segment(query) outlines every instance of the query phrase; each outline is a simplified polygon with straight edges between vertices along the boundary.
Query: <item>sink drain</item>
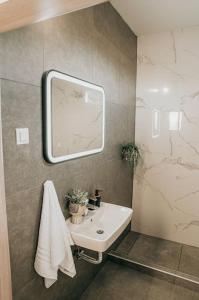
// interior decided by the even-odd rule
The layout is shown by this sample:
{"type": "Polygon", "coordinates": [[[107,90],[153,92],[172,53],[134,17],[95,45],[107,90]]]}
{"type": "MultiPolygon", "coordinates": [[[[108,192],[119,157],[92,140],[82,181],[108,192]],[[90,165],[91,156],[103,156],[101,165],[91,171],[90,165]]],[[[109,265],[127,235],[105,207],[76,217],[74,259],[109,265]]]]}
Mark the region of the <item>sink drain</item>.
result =
{"type": "Polygon", "coordinates": [[[100,229],[96,231],[98,235],[99,234],[103,234],[104,232],[105,231],[100,229]]]}

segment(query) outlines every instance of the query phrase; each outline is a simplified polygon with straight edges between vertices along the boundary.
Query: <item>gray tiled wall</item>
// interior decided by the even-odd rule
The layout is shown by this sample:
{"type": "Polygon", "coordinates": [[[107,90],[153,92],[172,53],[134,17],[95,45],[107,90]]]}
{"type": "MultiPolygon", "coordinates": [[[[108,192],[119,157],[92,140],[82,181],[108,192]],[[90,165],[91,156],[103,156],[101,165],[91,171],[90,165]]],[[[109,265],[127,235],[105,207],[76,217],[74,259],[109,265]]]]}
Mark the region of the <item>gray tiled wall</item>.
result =
{"type": "Polygon", "coordinates": [[[0,35],[0,61],[3,131],[3,138],[6,190],[13,287],[14,300],[49,299],[78,299],[80,294],[87,286],[100,267],[95,266],[81,261],[76,262],[77,268],[77,276],[74,280],[60,273],[58,282],[48,290],[44,288],[42,280],[34,271],[33,264],[37,240],[42,200],[42,185],[45,180],[53,179],[64,214],[68,216],[64,204],[64,194],[73,187],[77,186],[90,191],[98,186],[104,190],[104,200],[110,202],[127,206],[131,206],[132,189],[132,172],[128,166],[120,160],[119,147],[120,143],[134,140],[134,122],[136,67],[136,38],[109,3],[59,17],[0,35]],[[106,95],[106,132],[105,151],[100,154],[55,165],[50,165],[45,162],[42,155],[41,94],[41,76],[44,71],[53,68],[95,83],[104,86],[106,95]],[[15,131],[16,127],[28,127],[30,132],[30,145],[16,146],[15,131]]]}

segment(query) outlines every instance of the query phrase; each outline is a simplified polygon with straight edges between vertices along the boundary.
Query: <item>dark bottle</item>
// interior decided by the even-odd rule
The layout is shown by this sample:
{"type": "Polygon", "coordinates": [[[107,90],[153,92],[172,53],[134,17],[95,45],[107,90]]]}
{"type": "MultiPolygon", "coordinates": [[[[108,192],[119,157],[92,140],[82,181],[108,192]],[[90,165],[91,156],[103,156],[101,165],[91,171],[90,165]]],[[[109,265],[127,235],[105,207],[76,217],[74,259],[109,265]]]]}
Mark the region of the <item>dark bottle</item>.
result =
{"type": "Polygon", "coordinates": [[[101,195],[102,190],[96,189],[95,192],[96,202],[96,206],[100,207],[102,198],[101,195]]]}
{"type": "Polygon", "coordinates": [[[91,207],[89,208],[92,209],[96,209],[93,207],[98,206],[96,204],[97,200],[94,193],[90,195],[89,199],[89,203],[91,207]]]}

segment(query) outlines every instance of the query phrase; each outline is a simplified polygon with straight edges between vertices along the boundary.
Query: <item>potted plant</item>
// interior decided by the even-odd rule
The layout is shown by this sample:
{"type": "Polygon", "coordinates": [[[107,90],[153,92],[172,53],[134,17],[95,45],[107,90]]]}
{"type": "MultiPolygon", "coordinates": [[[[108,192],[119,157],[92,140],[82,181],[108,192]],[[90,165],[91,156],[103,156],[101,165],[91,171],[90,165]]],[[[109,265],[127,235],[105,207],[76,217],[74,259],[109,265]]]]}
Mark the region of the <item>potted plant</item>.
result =
{"type": "Polygon", "coordinates": [[[66,198],[69,202],[69,211],[72,216],[71,218],[71,222],[75,224],[79,224],[82,222],[83,216],[86,213],[88,201],[88,193],[79,189],[74,189],[66,195],[66,198]]]}
{"type": "Polygon", "coordinates": [[[140,152],[138,146],[133,143],[129,143],[121,146],[121,155],[122,159],[128,161],[133,167],[134,168],[136,167],[140,158],[140,152]]]}

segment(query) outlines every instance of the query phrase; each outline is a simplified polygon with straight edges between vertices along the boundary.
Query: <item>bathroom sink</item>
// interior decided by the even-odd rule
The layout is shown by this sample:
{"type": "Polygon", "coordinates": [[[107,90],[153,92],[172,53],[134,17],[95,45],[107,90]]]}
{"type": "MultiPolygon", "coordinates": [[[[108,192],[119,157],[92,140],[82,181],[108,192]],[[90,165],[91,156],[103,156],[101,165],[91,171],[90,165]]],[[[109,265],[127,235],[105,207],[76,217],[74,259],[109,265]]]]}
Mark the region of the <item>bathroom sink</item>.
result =
{"type": "Polygon", "coordinates": [[[89,211],[87,216],[86,216],[81,224],[73,224],[70,222],[70,218],[66,221],[72,236],[74,243],[78,246],[92,250],[100,252],[106,251],[119,236],[124,230],[130,222],[132,217],[133,209],[125,207],[104,202],[102,202],[100,207],[93,211],[89,211]]]}

